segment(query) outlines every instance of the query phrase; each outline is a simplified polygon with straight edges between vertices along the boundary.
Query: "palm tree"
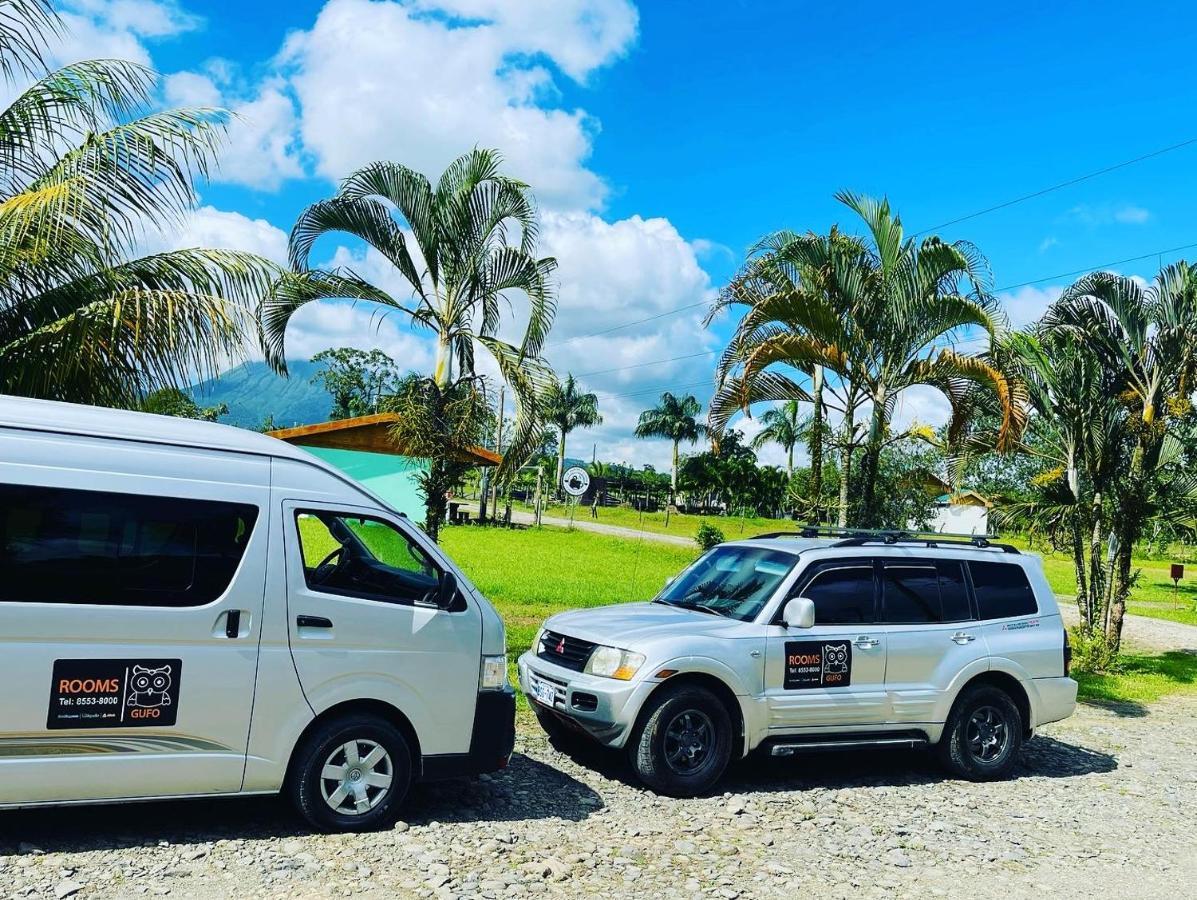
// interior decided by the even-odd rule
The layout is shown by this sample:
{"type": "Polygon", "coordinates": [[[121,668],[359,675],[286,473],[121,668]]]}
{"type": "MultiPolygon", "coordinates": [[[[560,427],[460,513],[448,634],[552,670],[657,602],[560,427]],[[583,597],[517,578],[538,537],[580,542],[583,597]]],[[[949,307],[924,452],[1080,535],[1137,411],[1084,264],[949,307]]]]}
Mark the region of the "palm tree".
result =
{"type": "Polygon", "coordinates": [[[236,251],[193,249],[137,257],[135,251],[144,234],[173,227],[195,200],[193,177],[206,174],[222,135],[227,114],[212,109],[173,109],[135,117],[153,97],[156,75],[144,66],[117,60],[83,61],[45,74],[43,37],[60,26],[56,15],[44,0],[14,0],[0,15],[0,72],[10,84],[20,75],[35,78],[0,115],[0,393],[136,408],[144,396],[161,387],[176,387],[213,375],[244,352],[248,338],[256,334],[252,310],[276,271],[265,259],[236,251]]]}
{"type": "MultiPolygon", "coordinates": [[[[1115,562],[1105,587],[1106,636],[1113,652],[1119,649],[1125,606],[1133,582],[1132,555],[1148,521],[1161,512],[1152,501],[1162,495],[1176,500],[1177,491],[1164,492],[1162,482],[1171,430],[1192,408],[1191,399],[1197,379],[1197,271],[1184,262],[1163,268],[1146,289],[1132,278],[1106,273],[1095,273],[1081,278],[1046,312],[1041,325],[1048,334],[1066,335],[1097,357],[1108,371],[1116,375],[1117,395],[1128,411],[1126,423],[1129,460],[1115,481],[1117,512],[1110,530],[1115,547],[1115,562]]],[[[1197,482],[1179,491],[1183,497],[1197,496],[1197,482]]]]}
{"type": "Polygon", "coordinates": [[[767,410],[760,418],[763,428],[751,441],[752,449],[759,450],[771,443],[779,444],[787,453],[786,473],[789,478],[793,473],[793,458],[795,446],[808,437],[813,424],[810,417],[802,417],[798,400],[789,400],[776,407],[767,410]]]}
{"type": "MultiPolygon", "coordinates": [[[[951,386],[970,381],[988,385],[998,396],[1003,413],[999,446],[1012,446],[1018,426],[1014,389],[1000,369],[984,356],[959,353],[951,345],[962,329],[978,328],[991,338],[997,333],[996,303],[986,292],[988,277],[983,257],[965,241],[948,244],[932,236],[917,244],[905,236],[900,219],[892,213],[888,203],[843,192],[836,197],[863,220],[869,238],[837,240],[835,236],[795,236],[777,251],[798,273],[823,272],[818,289],[763,293],[749,301],[750,306],[720,364],[721,389],[717,398],[721,416],[729,416],[736,401],[742,409],[759,400],[808,399],[806,389],[785,374],[769,370],[775,364],[806,371],[817,364],[836,376],[852,407],[862,399],[872,405],[860,477],[860,524],[880,526],[876,483],[881,451],[893,439],[888,430],[897,397],[906,389],[920,384],[938,387],[952,400],[951,386]]],[[[847,418],[848,439],[854,423],[847,418]]]]}
{"type": "Polygon", "coordinates": [[[544,415],[546,421],[556,427],[558,438],[556,480],[555,484],[559,490],[562,483],[567,435],[575,429],[593,427],[602,423],[602,417],[598,411],[598,399],[596,394],[582,392],[571,373],[564,382],[555,382],[546,393],[544,399],[544,415]]]}
{"type": "Polygon", "coordinates": [[[542,435],[541,398],[554,379],[539,357],[556,310],[551,278],[557,261],[534,256],[538,232],[535,204],[529,186],[500,172],[501,155],[495,150],[476,149],[451,162],[434,187],[427,177],[395,162],[377,161],[347,176],[335,197],[314,203],[301,213],[290,235],[290,260],[293,271],[278,281],[261,310],[266,356],[278,369],[285,370],[285,332],[292,315],[312,300],[339,298],[376,303],[386,313],[394,310],[435,334],[437,351],[433,379],[442,395],[458,381],[475,377],[475,347],[488,351],[516,398],[516,421],[499,474],[504,478],[514,473],[542,435]],[[310,268],[311,248],[321,236],[338,232],[360,239],[383,255],[412,293],[407,297],[396,297],[346,267],[327,270],[310,268]],[[512,293],[526,296],[530,313],[519,346],[500,339],[504,303],[512,293]]]}
{"type": "Polygon", "coordinates": [[[678,396],[664,391],[657,406],[641,413],[635,433],[638,438],[666,438],[672,442],[671,495],[676,495],[680,443],[684,441],[693,444],[707,433],[707,427],[696,420],[701,411],[701,405],[693,395],[678,396]]]}
{"type": "MultiPolygon", "coordinates": [[[[288,322],[299,309],[315,299],[342,298],[378,304],[384,313],[395,311],[435,333],[437,352],[430,388],[411,394],[432,403],[425,414],[440,421],[454,409],[473,409],[475,404],[462,399],[459,385],[485,386],[475,374],[475,347],[488,352],[516,398],[515,424],[496,477],[501,483],[511,478],[537,446],[543,430],[542,398],[555,379],[539,356],[556,311],[551,279],[556,260],[534,256],[538,230],[535,205],[528,185],[500,173],[501,158],[497,151],[476,149],[451,162],[434,187],[427,177],[395,162],[379,161],[348,175],[335,197],[314,203],[301,213],[289,236],[292,272],[280,278],[263,304],[261,316],[267,359],[285,372],[285,335],[288,322]],[[320,237],[337,231],[360,239],[382,254],[412,293],[398,298],[346,267],[324,270],[309,267],[312,247],[320,237]],[[500,339],[504,302],[522,293],[530,311],[519,346],[500,339]]],[[[448,452],[434,446],[428,483],[437,493],[426,492],[426,530],[435,540],[443,512],[441,490],[455,465],[448,452]]],[[[438,421],[447,436],[462,430],[452,422],[438,421]]]]}

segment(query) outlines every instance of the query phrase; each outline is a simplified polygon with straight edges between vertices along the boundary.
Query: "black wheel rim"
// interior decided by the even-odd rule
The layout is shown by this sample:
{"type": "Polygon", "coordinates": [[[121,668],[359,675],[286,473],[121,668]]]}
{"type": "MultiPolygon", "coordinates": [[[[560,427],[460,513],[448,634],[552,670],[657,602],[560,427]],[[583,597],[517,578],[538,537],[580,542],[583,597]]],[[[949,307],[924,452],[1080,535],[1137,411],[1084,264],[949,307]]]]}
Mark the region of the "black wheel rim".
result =
{"type": "Polygon", "coordinates": [[[715,726],[710,717],[700,710],[687,710],[676,715],[665,729],[664,752],[666,763],[676,773],[686,775],[699,771],[713,756],[715,745],[715,726]]]}
{"type": "Polygon", "coordinates": [[[1001,709],[991,706],[981,706],[974,710],[968,720],[966,731],[966,741],[970,754],[978,761],[984,763],[993,763],[1004,757],[1010,745],[1011,736],[1008,718],[1001,709]]]}

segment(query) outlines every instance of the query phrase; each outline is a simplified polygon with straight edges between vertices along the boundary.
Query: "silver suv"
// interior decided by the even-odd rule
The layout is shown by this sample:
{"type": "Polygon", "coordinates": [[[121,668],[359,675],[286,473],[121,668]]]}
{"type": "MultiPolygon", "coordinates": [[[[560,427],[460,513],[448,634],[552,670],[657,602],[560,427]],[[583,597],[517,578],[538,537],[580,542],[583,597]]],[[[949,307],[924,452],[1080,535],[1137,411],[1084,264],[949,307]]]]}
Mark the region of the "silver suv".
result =
{"type": "Polygon", "coordinates": [[[518,660],[519,681],[546,732],[559,743],[585,738],[626,752],[642,780],[657,792],[683,797],[706,792],[719,780],[730,760],[759,749],[775,756],[864,746],[933,746],[954,774],[973,780],[998,779],[1010,773],[1022,744],[1039,726],[1068,717],[1075,708],[1077,685],[1068,675],[1070,653],[1065,628],[1039,559],[981,537],[809,529],[722,544],[708,552],[670,582],[654,600],[567,612],[548,618],[533,647],[518,660]]]}

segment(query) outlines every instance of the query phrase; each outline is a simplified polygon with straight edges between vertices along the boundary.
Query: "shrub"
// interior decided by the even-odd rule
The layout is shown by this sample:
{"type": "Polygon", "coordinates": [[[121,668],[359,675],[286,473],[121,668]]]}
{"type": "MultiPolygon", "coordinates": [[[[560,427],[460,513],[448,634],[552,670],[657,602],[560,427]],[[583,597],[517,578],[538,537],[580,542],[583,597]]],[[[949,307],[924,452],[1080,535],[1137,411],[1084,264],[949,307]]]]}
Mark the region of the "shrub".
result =
{"type": "Polygon", "coordinates": [[[1100,629],[1084,630],[1078,626],[1069,629],[1069,636],[1072,649],[1072,669],[1077,672],[1092,673],[1113,673],[1119,670],[1119,655],[1111,646],[1107,638],[1100,629]]]}
{"type": "Polygon", "coordinates": [[[725,534],[718,528],[705,522],[702,522],[696,532],[695,537],[695,541],[702,551],[706,551],[725,541],[725,534]]]}

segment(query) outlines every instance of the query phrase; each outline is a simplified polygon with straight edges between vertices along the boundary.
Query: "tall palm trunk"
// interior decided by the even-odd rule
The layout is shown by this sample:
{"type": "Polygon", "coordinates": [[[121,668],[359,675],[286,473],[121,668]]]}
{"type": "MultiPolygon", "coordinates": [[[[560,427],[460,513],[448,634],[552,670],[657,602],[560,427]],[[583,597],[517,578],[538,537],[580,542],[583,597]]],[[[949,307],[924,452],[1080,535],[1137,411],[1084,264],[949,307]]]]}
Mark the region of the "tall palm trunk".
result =
{"type": "Polygon", "coordinates": [[[559,435],[557,461],[556,478],[554,490],[554,496],[561,489],[563,477],[566,446],[566,431],[560,428],[559,435]]]}
{"type": "Polygon", "coordinates": [[[824,375],[822,366],[815,366],[812,375],[812,395],[813,409],[809,448],[812,476],[811,485],[814,515],[815,523],[822,523],[822,478],[823,456],[823,383],[824,375]]]}
{"type": "Polygon", "coordinates": [[[870,528],[880,527],[883,523],[878,521],[879,512],[876,506],[876,486],[881,450],[885,429],[885,412],[886,390],[885,385],[880,385],[874,395],[869,432],[861,469],[862,491],[861,525],[870,528]]]}
{"type": "Polygon", "coordinates": [[[838,503],[838,526],[842,528],[848,525],[848,506],[849,486],[851,478],[851,462],[855,424],[854,420],[855,406],[851,403],[847,403],[845,409],[844,432],[844,441],[841,453],[841,476],[838,503]]]}
{"type": "Polygon", "coordinates": [[[679,441],[675,440],[672,446],[671,488],[671,502],[673,502],[677,492],[677,480],[679,460],[679,441]]]}

